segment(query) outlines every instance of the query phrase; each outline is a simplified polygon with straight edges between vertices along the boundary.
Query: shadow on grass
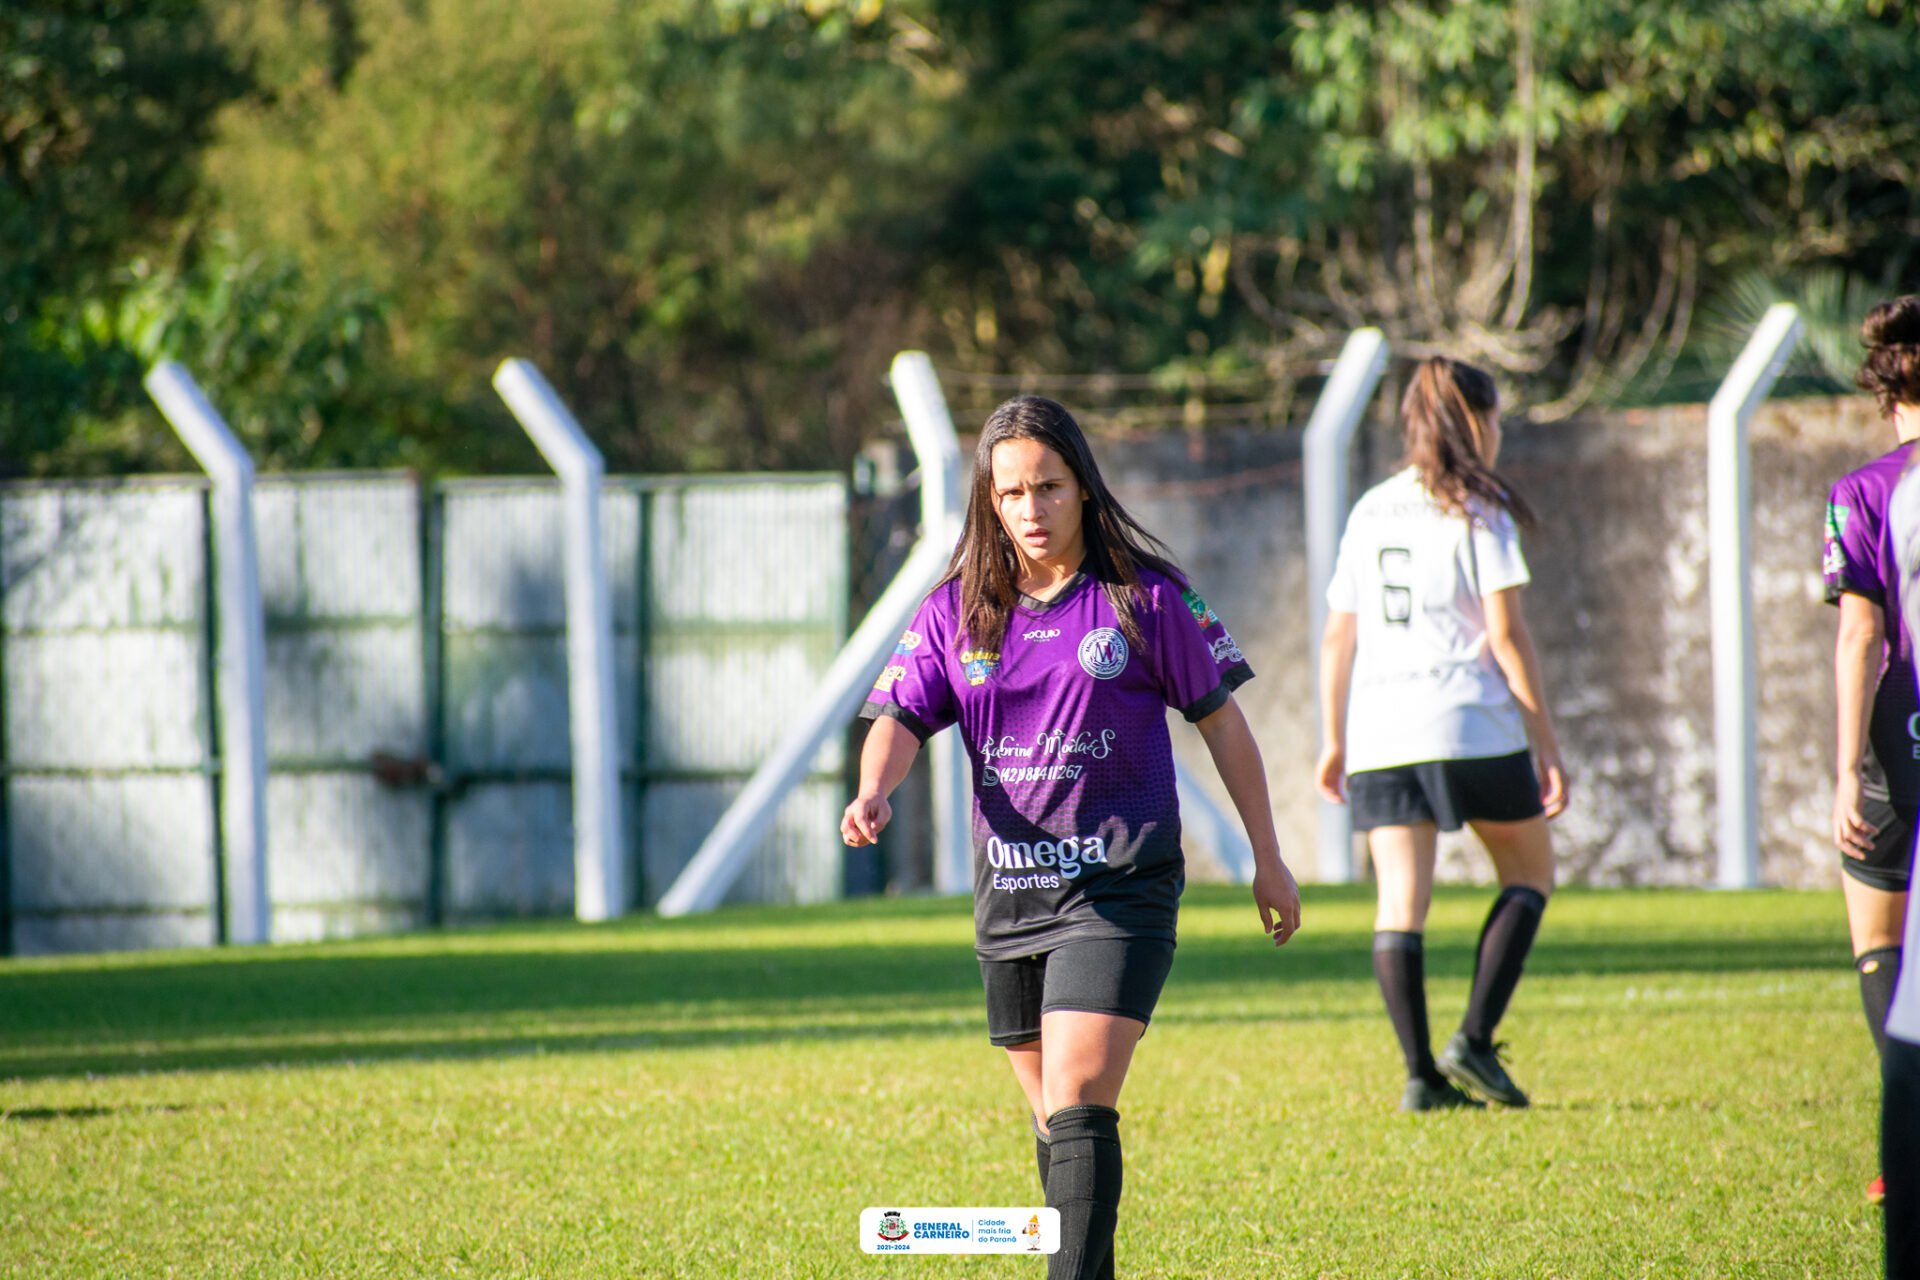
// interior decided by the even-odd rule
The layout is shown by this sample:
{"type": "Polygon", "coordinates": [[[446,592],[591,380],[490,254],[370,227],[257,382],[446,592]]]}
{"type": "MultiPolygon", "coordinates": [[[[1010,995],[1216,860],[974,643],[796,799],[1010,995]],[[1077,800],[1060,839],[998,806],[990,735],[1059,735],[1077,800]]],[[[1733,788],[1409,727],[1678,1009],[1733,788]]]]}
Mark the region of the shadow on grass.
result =
{"type": "Polygon", "coordinates": [[[87,1106],[56,1108],[25,1108],[10,1110],[0,1110],[0,1121],[11,1123],[25,1123],[97,1119],[120,1114],[166,1114],[191,1110],[189,1106],[172,1104],[155,1104],[146,1106],[126,1107],[87,1106]]]}
{"type": "MultiPolygon", "coordinates": [[[[625,927],[646,943],[623,949],[618,932],[599,935],[593,951],[565,944],[566,926],[515,927],[491,950],[485,934],[462,933],[441,952],[427,939],[386,955],[323,947],[194,958],[117,959],[100,967],[0,969],[0,1079],[409,1058],[681,1047],[985,1032],[977,964],[964,944],[701,947],[712,931],[687,929],[685,946],[673,946],[674,923],[642,920],[625,927]],[[539,945],[549,928],[556,936],[551,950],[539,945]]],[[[1834,968],[1847,962],[1844,943],[1827,936],[1740,937],[1686,936],[1672,921],[1575,928],[1564,943],[1547,933],[1528,964],[1530,976],[1724,973],[1834,968]]],[[[1295,983],[1350,983],[1371,1017],[1371,954],[1363,932],[1303,934],[1278,953],[1252,929],[1244,938],[1191,937],[1180,945],[1168,993],[1202,1004],[1212,989],[1231,987],[1237,1000],[1271,983],[1272,1008],[1221,1016],[1232,1021],[1310,1021],[1358,1015],[1288,1013],[1285,994],[1295,983]]],[[[964,914],[964,903],[910,901],[842,905],[789,918],[762,912],[727,931],[734,942],[771,920],[790,931],[796,920],[830,938],[838,926],[863,920],[964,914]]],[[[1426,967],[1436,982],[1467,979],[1475,963],[1470,930],[1430,936],[1426,967]]],[[[1181,1022],[1210,1020],[1211,1014],[1179,1015],[1181,1022]]]]}

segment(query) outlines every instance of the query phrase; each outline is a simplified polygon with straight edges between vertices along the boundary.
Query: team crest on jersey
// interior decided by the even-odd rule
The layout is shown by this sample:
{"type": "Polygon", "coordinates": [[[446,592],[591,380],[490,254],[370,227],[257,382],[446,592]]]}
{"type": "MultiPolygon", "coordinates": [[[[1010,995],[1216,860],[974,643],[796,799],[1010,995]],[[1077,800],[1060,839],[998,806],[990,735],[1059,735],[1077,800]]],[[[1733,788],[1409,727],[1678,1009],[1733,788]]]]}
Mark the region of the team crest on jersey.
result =
{"type": "Polygon", "coordinates": [[[982,650],[966,650],[959,656],[967,679],[971,686],[978,686],[984,683],[994,672],[1000,664],[1000,653],[982,650]]]}
{"type": "Polygon", "coordinates": [[[1114,628],[1100,628],[1088,633],[1082,640],[1078,650],[1079,662],[1088,674],[1098,679],[1110,679],[1120,674],[1126,666],[1129,654],[1124,635],[1114,628]]]}
{"type": "Polygon", "coordinates": [[[1203,629],[1218,623],[1218,618],[1206,603],[1196,592],[1189,588],[1182,591],[1182,597],[1198,624],[1203,629]]]}

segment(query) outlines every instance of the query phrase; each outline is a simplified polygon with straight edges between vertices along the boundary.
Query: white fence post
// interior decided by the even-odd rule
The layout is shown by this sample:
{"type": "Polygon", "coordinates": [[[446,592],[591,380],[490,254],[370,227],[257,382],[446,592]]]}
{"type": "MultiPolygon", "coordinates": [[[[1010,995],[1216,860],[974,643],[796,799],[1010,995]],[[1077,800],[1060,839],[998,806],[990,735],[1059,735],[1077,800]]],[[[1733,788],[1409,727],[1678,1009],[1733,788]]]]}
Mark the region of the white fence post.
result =
{"type": "Polygon", "coordinates": [[[218,569],[219,651],[219,734],[222,840],[224,846],[229,940],[241,943],[270,942],[272,923],[267,861],[264,618],[253,507],[254,467],[247,452],[183,367],[165,360],[146,374],[145,388],[213,482],[213,518],[218,569]]]}
{"type": "MultiPolygon", "coordinates": [[[[922,537],[950,551],[958,540],[965,514],[964,466],[949,409],[928,355],[909,350],[894,357],[889,377],[919,463],[922,537]]],[[[933,882],[936,893],[971,894],[971,770],[956,727],[935,734],[928,746],[933,810],[933,882]]]]}
{"type": "MultiPolygon", "coordinates": [[[[840,730],[860,705],[924,597],[943,574],[959,531],[961,458],[951,422],[925,354],[907,352],[894,361],[895,385],[918,459],[922,490],[922,534],[903,566],[832,663],[802,715],[758,769],[658,903],[659,914],[672,917],[716,908],[771,827],[781,800],[803,778],[828,734],[840,730]]],[[[968,793],[942,811],[939,738],[934,741],[936,843],[953,826],[957,809],[963,876],[966,868],[968,793]]],[[[942,874],[936,857],[936,878],[942,874]]]]}
{"type": "Polygon", "coordinates": [[[944,570],[950,551],[925,537],[917,543],[904,566],[834,660],[799,719],[755,773],[657,904],[661,916],[673,917],[715,909],[772,826],[780,802],[804,777],[828,734],[842,730],[862,702],[922,600],[944,570]]]}
{"type": "MultiPolygon", "coordinates": [[[[1319,651],[1328,611],[1325,599],[1350,503],[1349,451],[1358,423],[1386,368],[1390,348],[1381,330],[1363,327],[1350,335],[1314,407],[1303,440],[1303,486],[1306,530],[1309,637],[1317,744],[1319,740],[1319,651]]],[[[1326,883],[1347,883],[1354,878],[1350,814],[1346,806],[1318,800],[1318,875],[1326,883]]]]}
{"type": "Polygon", "coordinates": [[[601,535],[600,506],[604,459],[537,368],[523,359],[508,359],[495,371],[494,386],[562,482],[564,510],[565,594],[575,837],[575,913],[582,922],[602,921],[623,915],[627,902],[610,589],[601,535]]]}
{"type": "Polygon", "coordinates": [[[1758,404],[1768,395],[1804,328],[1794,305],[1781,303],[1770,308],[1709,405],[1708,504],[1709,508],[1711,612],[1717,793],[1718,885],[1724,888],[1757,887],[1759,879],[1755,658],[1751,577],[1749,423],[1758,404]]]}

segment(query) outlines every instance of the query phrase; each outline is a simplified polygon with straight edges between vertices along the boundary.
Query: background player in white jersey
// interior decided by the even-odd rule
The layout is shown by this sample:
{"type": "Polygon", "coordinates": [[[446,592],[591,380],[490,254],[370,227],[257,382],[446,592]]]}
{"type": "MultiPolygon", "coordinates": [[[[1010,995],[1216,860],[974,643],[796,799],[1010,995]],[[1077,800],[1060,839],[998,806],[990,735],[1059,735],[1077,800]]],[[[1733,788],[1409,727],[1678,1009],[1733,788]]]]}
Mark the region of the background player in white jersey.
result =
{"type": "Polygon", "coordinates": [[[1492,469],[1501,441],[1495,385],[1485,372],[1448,358],[1425,360],[1402,401],[1405,469],[1364,494],[1349,517],[1328,591],[1329,615],[1322,643],[1321,686],[1324,749],[1317,768],[1317,788],[1330,800],[1351,804],[1354,828],[1366,832],[1378,887],[1374,959],[1376,977],[1405,1057],[1408,1079],[1401,1106],[1410,1111],[1481,1104],[1461,1088],[1513,1107],[1529,1103],[1503,1067],[1493,1033],[1513,994],[1553,886],[1553,858],[1546,820],[1565,808],[1567,788],[1532,643],[1521,615],[1519,592],[1529,579],[1515,524],[1533,519],[1524,501],[1492,469]],[[1422,935],[1432,893],[1438,831],[1458,829],[1469,824],[1490,853],[1502,889],[1482,929],[1467,1015],[1436,1061],[1429,1044],[1422,935]]]}
{"type": "MultiPolygon", "coordinates": [[[[1842,854],[1843,888],[1864,1013],[1877,1050],[1884,1059],[1887,1012],[1902,962],[1901,935],[1907,907],[1916,815],[1920,810],[1920,703],[1916,692],[1912,632],[1902,624],[1904,584],[1897,568],[1888,502],[1920,439],[1920,298],[1907,297],[1875,307],[1863,323],[1862,340],[1868,350],[1856,381],[1878,399],[1898,438],[1898,447],[1842,478],[1831,490],[1826,512],[1823,565],[1826,599],[1840,607],[1835,653],[1837,744],[1833,837],[1842,854]]],[[[1878,1176],[1868,1188],[1871,1199],[1880,1196],[1883,1182],[1878,1176]]]]}

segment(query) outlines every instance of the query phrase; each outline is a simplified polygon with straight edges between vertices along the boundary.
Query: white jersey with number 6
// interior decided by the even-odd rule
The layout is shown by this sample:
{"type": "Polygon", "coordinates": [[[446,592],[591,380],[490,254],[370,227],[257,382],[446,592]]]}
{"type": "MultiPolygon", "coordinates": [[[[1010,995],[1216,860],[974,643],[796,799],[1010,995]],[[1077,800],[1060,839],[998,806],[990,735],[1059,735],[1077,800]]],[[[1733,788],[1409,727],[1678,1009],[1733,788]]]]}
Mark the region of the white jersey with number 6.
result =
{"type": "Polygon", "coordinates": [[[1500,756],[1526,749],[1527,740],[1517,704],[1487,642],[1483,596],[1530,581],[1513,520],[1503,511],[1476,506],[1472,523],[1439,507],[1413,467],[1366,491],[1348,518],[1326,599],[1331,610],[1357,615],[1357,642],[1349,697],[1346,763],[1349,773],[1428,761],[1500,756]]]}

